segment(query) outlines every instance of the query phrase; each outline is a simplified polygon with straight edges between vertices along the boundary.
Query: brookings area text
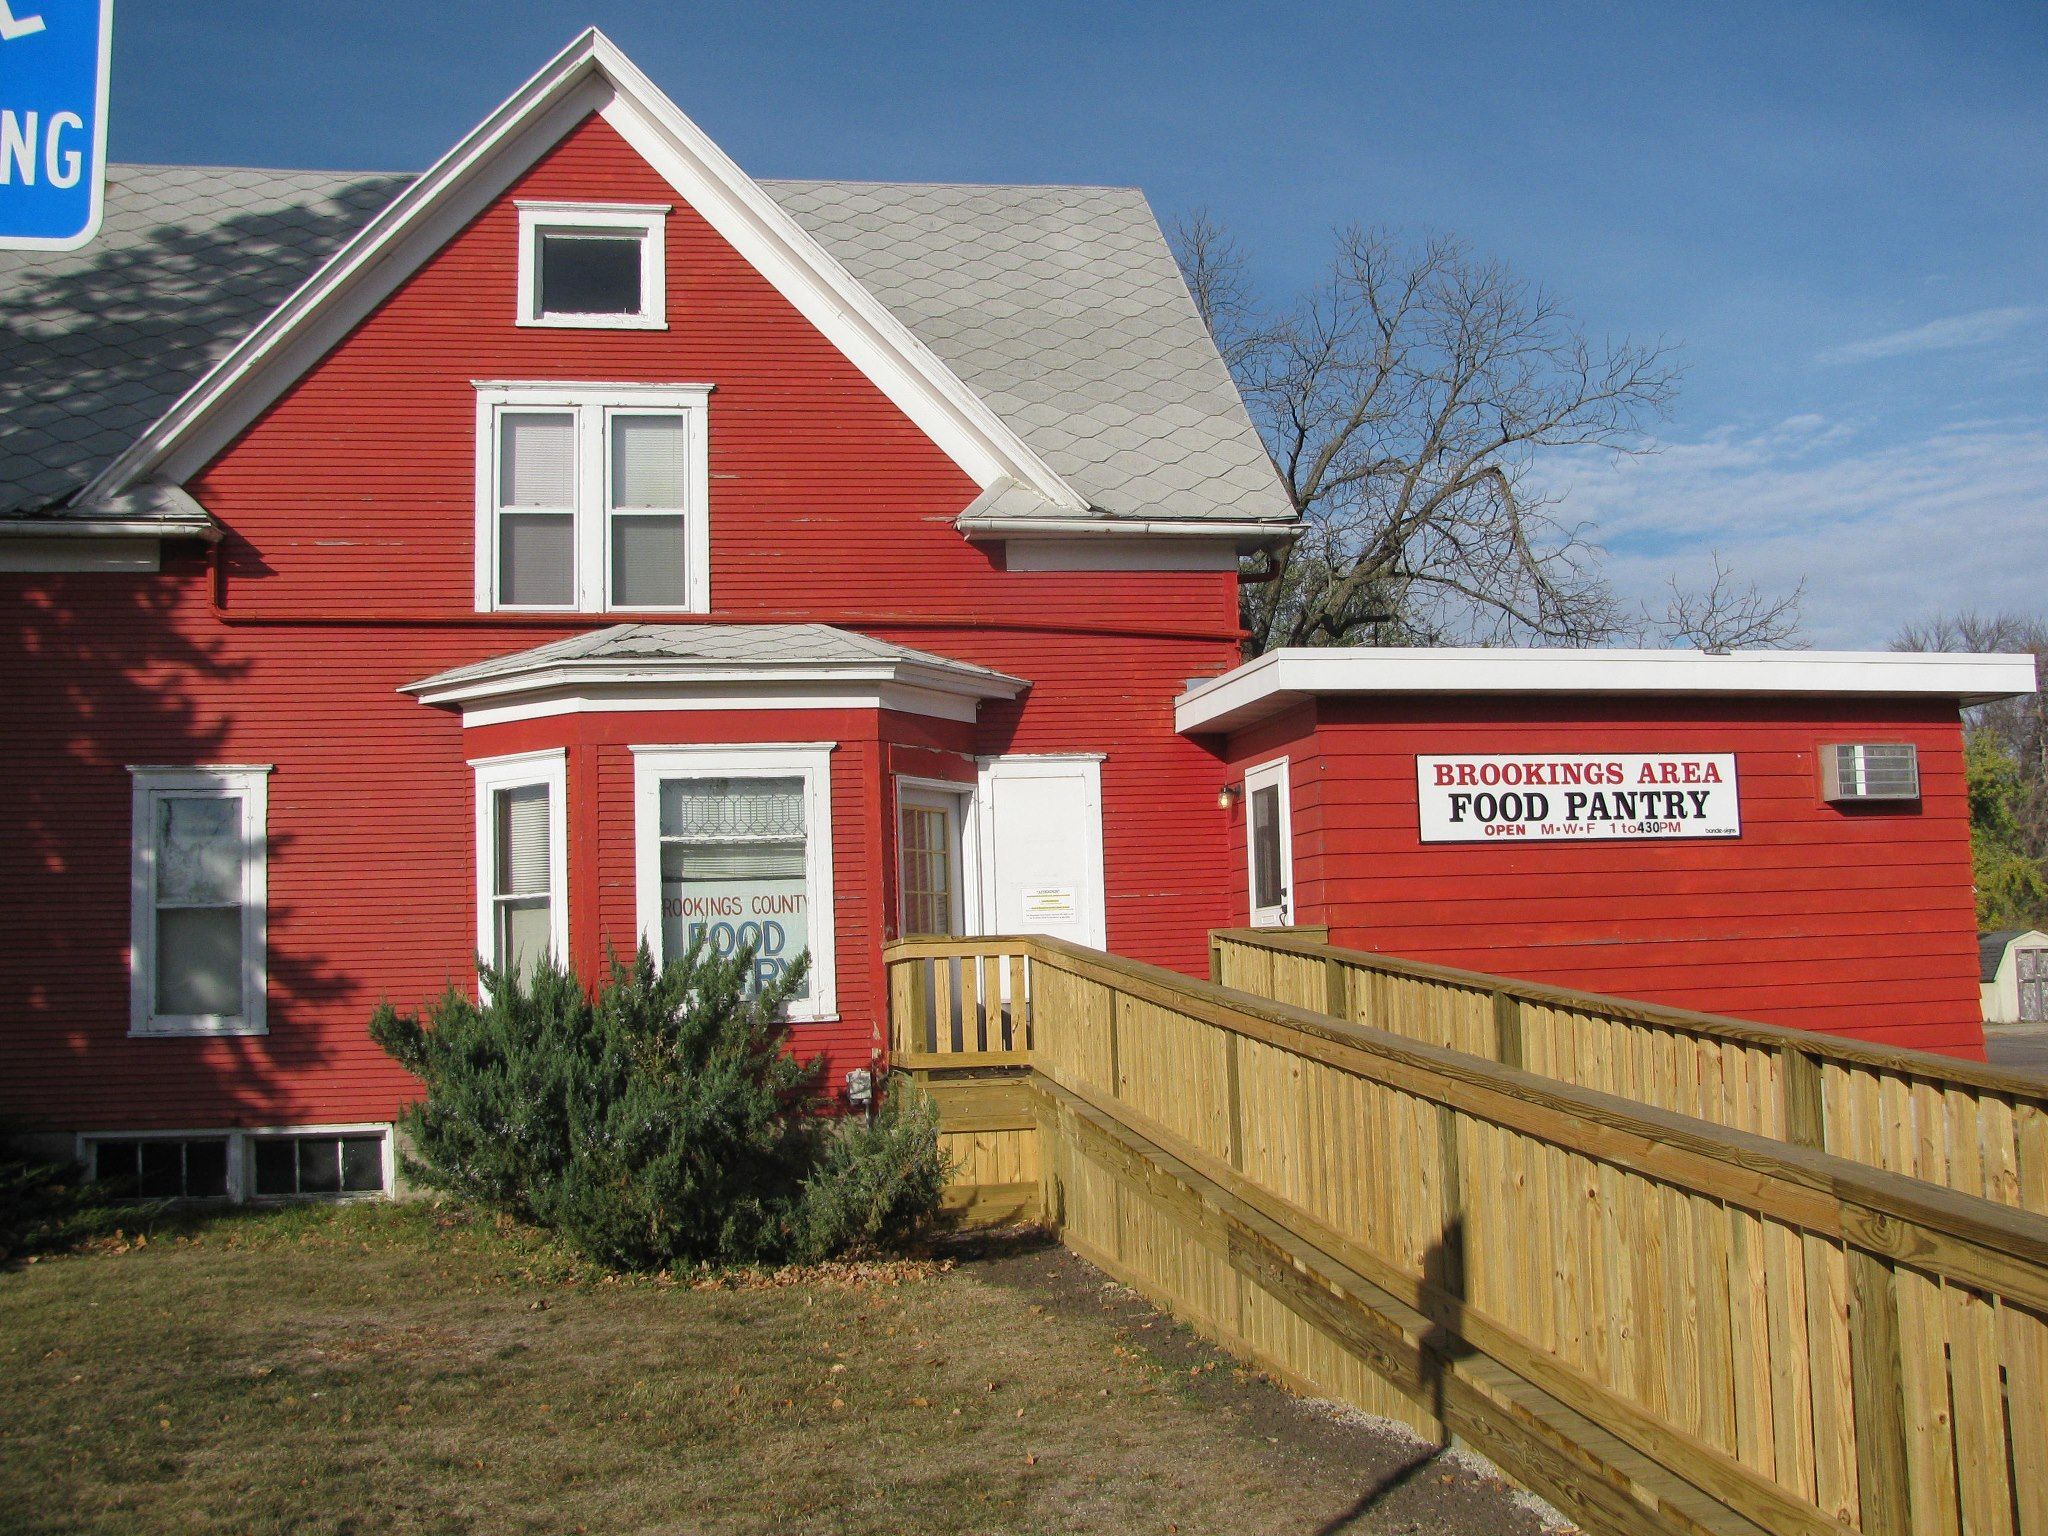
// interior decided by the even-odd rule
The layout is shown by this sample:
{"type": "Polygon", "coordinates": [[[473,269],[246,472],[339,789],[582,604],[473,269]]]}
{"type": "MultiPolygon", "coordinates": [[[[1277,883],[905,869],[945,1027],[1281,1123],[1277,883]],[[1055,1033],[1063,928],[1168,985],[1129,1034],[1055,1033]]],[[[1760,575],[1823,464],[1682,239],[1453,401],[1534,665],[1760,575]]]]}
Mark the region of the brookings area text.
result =
{"type": "Polygon", "coordinates": [[[1417,756],[1419,831],[1423,842],[1607,839],[1740,836],[1736,766],[1733,754],[1523,754],[1511,756],[1417,756]]]}

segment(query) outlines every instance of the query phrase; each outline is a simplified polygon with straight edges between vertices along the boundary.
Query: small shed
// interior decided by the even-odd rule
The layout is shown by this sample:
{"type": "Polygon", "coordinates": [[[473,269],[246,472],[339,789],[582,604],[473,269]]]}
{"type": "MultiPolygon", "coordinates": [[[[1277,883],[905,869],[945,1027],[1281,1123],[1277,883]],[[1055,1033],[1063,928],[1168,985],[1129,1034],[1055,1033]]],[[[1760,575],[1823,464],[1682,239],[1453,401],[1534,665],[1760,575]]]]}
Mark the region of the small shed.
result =
{"type": "Polygon", "coordinates": [[[1984,1021],[1990,1023],[2048,1022],[2048,933],[2040,930],[2002,929],[1979,935],[1980,979],[1984,1021]]]}

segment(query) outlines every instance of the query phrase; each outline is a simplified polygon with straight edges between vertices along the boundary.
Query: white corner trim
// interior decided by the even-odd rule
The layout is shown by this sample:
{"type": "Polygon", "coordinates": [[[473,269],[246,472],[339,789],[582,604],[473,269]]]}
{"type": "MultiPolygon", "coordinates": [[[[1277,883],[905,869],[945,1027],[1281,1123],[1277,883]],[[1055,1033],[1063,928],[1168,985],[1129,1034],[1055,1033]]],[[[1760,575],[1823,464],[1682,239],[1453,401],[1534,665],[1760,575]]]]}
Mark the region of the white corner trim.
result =
{"type": "Polygon", "coordinates": [[[497,842],[496,793],[501,790],[537,786],[547,789],[549,813],[549,892],[550,944],[555,962],[566,965],[569,954],[566,749],[560,748],[470,760],[475,778],[475,808],[477,923],[477,955],[493,962],[496,941],[495,860],[497,842]]]}
{"type": "Polygon", "coordinates": [[[130,996],[130,1035],[138,1038],[260,1035],[267,1033],[267,778],[273,770],[269,765],[131,765],[130,996]],[[241,953],[242,1011],[236,1015],[160,1015],[156,1013],[156,806],[163,798],[215,796],[240,800],[243,818],[241,953]]]}
{"type": "Polygon", "coordinates": [[[836,742],[741,744],[632,745],[634,772],[635,891],[639,936],[660,963],[664,962],[661,912],[660,791],[665,780],[713,777],[765,778],[799,776],[805,781],[805,844],[811,956],[810,997],[791,1003],[787,1016],[798,1022],[828,1022],[836,1019],[836,907],[834,881],[835,826],[832,815],[831,760],[836,742]]]}
{"type": "Polygon", "coordinates": [[[609,40],[594,28],[582,33],[374,218],[89,483],[76,499],[93,503],[151,475],[177,483],[198,471],[405,280],[586,115],[595,110],[946,453],[983,488],[1007,474],[1060,507],[1083,512],[1087,503],[928,348],[751,180],[609,40]]]}
{"type": "Polygon", "coordinates": [[[515,324],[526,327],[578,329],[667,329],[665,229],[669,205],[544,202],[517,200],[519,222],[515,324]],[[547,314],[540,308],[539,238],[547,232],[576,231],[622,234],[639,240],[642,309],[633,315],[547,314]]]}
{"type": "Polygon", "coordinates": [[[632,605],[631,612],[703,613],[710,609],[709,400],[716,386],[706,383],[653,384],[620,382],[472,380],[476,395],[475,495],[475,603],[477,612],[602,612],[611,610],[610,421],[613,415],[639,412],[680,414],[685,420],[687,504],[682,510],[685,535],[685,601],[679,605],[632,605]],[[498,421],[504,413],[518,411],[563,411],[575,416],[577,459],[573,544],[574,604],[548,608],[499,601],[498,421]]]}
{"type": "Polygon", "coordinates": [[[1477,648],[1345,648],[1276,650],[1187,690],[1175,702],[1176,728],[1181,733],[1235,729],[1316,696],[1477,694],[1490,695],[1908,696],[1950,698],[1965,706],[2036,691],[2032,656],[1876,652],[1756,651],[1717,655],[1688,650],[1590,650],[1477,648]]]}

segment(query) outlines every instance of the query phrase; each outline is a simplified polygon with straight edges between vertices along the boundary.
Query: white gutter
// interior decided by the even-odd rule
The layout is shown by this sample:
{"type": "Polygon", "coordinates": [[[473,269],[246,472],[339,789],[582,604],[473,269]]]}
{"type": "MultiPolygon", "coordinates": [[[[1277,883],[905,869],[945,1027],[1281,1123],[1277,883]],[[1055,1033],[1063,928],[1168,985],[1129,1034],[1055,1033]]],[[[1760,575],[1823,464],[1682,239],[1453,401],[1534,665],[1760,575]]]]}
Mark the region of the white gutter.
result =
{"type": "Polygon", "coordinates": [[[1312,698],[1331,696],[1500,695],[1901,696],[1946,697],[1966,706],[2034,693],[2036,664],[2030,655],[1877,652],[1757,651],[1716,655],[1690,650],[1587,650],[1479,648],[1300,648],[1272,651],[1223,675],[1192,686],[1175,701],[1176,729],[1182,733],[1233,730],[1312,698]]]}

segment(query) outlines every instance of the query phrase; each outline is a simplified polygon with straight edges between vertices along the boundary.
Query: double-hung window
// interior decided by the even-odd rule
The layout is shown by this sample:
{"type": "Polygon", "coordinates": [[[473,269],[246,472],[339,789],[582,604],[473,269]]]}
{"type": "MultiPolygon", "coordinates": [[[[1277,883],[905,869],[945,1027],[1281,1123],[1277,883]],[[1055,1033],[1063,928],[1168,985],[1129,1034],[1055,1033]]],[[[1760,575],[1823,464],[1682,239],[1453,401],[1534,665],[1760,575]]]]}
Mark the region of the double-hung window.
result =
{"type": "Polygon", "coordinates": [[[266,1029],[267,767],[137,767],[132,773],[131,904],[131,1033],[146,1035],[256,1034],[266,1029]]]}
{"type": "Polygon", "coordinates": [[[478,387],[477,603],[480,610],[703,611],[709,608],[707,385],[570,385],[482,383],[478,387]]]}
{"type": "Polygon", "coordinates": [[[641,935],[661,963],[678,960],[700,945],[721,957],[751,951],[754,985],[778,979],[800,955],[809,954],[810,970],[802,992],[789,1006],[792,1019],[817,1020],[836,1016],[829,745],[635,748],[637,873],[641,935]]]}
{"type": "Polygon", "coordinates": [[[567,951],[566,848],[565,818],[566,768],[564,751],[556,750],[475,762],[478,866],[478,953],[494,969],[524,981],[544,956],[564,961],[567,951]]]}

